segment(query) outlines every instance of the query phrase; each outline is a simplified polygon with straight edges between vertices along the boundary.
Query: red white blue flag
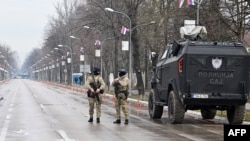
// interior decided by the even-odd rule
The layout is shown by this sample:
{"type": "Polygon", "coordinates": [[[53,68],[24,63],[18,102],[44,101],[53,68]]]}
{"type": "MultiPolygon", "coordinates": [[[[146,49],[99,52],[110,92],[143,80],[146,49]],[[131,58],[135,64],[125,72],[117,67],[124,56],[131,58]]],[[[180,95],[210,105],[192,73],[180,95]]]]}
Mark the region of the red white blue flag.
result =
{"type": "Polygon", "coordinates": [[[187,5],[195,5],[194,0],[187,0],[187,5]]]}
{"type": "Polygon", "coordinates": [[[101,44],[100,40],[96,39],[95,42],[96,47],[97,45],[101,45],[101,44]]]}
{"type": "Polygon", "coordinates": [[[83,52],[84,50],[84,48],[82,47],[80,47],[80,52],[83,52]]]}
{"type": "Polygon", "coordinates": [[[129,29],[124,26],[122,26],[121,30],[121,34],[125,35],[127,31],[128,33],[129,29]]]}
{"type": "Polygon", "coordinates": [[[184,2],[184,0],[178,0],[178,7],[181,8],[184,2]]]}

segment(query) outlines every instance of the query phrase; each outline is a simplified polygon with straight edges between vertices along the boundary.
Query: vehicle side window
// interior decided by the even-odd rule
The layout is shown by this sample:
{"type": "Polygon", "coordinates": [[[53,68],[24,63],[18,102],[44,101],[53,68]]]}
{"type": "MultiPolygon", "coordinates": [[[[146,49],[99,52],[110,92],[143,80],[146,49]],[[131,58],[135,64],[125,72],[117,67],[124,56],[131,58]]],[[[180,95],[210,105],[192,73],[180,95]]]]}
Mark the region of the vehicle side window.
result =
{"type": "Polygon", "coordinates": [[[174,56],[173,53],[173,49],[174,49],[172,45],[170,47],[169,45],[168,58],[170,58],[174,56]]]}
{"type": "Polygon", "coordinates": [[[161,58],[161,60],[166,58],[168,53],[168,49],[166,49],[161,58]]]}
{"type": "Polygon", "coordinates": [[[172,48],[171,52],[172,56],[179,56],[177,55],[181,54],[183,47],[182,45],[176,42],[174,42],[172,48]]]}

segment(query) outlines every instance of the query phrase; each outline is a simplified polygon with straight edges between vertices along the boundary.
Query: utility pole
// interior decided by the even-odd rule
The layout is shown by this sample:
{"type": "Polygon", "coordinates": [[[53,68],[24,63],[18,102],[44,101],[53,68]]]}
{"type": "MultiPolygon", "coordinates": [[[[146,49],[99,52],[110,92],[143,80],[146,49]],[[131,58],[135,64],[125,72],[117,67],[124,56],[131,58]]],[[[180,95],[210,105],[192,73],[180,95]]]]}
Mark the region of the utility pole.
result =
{"type": "Polygon", "coordinates": [[[200,6],[203,0],[196,0],[197,6],[197,19],[196,24],[198,27],[199,23],[199,12],[200,6]]]}

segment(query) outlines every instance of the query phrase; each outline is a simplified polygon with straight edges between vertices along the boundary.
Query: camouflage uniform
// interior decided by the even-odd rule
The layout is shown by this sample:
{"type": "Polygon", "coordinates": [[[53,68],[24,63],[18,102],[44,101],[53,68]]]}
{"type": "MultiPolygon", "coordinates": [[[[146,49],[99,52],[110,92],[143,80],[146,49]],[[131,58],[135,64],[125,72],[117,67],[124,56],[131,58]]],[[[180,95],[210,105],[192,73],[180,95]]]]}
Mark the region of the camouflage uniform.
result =
{"type": "Polygon", "coordinates": [[[112,82],[112,86],[116,87],[115,88],[115,93],[116,97],[115,102],[116,116],[117,120],[113,123],[118,123],[118,124],[120,123],[121,115],[121,107],[125,117],[125,124],[128,124],[129,113],[128,110],[127,100],[128,92],[129,80],[127,76],[125,75],[122,76],[117,78],[119,80],[117,81],[112,82]]]}
{"type": "Polygon", "coordinates": [[[102,97],[100,92],[96,94],[96,93],[91,92],[91,89],[93,89],[93,85],[92,85],[94,82],[99,83],[100,87],[99,88],[100,90],[104,90],[105,86],[105,85],[104,81],[100,75],[92,75],[88,77],[86,81],[86,87],[88,90],[89,109],[89,114],[90,118],[89,122],[92,122],[93,120],[94,109],[96,105],[96,114],[97,122],[100,122],[101,110],[102,97]],[[99,98],[99,102],[98,99],[96,97],[97,95],[99,98]]]}

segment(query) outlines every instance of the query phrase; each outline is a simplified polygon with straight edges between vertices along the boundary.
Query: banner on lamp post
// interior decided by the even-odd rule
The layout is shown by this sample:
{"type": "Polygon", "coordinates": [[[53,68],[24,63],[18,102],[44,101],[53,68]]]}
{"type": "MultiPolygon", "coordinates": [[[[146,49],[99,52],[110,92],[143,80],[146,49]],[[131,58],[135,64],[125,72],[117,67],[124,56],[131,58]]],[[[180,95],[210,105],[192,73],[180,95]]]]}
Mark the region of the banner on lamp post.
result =
{"type": "Polygon", "coordinates": [[[100,57],[101,55],[100,56],[101,52],[100,54],[101,51],[99,50],[95,50],[95,55],[96,57],[100,57]]]}
{"type": "Polygon", "coordinates": [[[65,61],[62,61],[62,66],[66,65],[65,64],[65,61]]]}
{"type": "Polygon", "coordinates": [[[71,58],[67,58],[67,62],[70,63],[71,63],[71,58]]]}
{"type": "Polygon", "coordinates": [[[128,51],[129,49],[129,42],[127,41],[122,41],[122,50],[124,51],[128,51]]]}
{"type": "Polygon", "coordinates": [[[84,55],[80,55],[80,61],[84,61],[84,55]]]}
{"type": "Polygon", "coordinates": [[[80,72],[89,73],[91,72],[90,67],[90,65],[80,65],[80,72]]]}

